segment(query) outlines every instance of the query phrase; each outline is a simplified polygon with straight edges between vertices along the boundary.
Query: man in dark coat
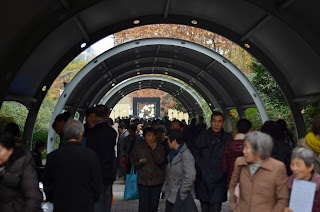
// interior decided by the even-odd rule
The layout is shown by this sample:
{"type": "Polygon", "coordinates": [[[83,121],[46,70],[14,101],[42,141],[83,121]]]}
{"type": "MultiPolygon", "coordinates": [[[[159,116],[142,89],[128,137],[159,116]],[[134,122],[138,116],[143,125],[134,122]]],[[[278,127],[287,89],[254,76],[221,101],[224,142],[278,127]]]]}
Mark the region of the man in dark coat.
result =
{"type": "Polygon", "coordinates": [[[227,142],[232,139],[231,133],[225,132],[223,128],[225,124],[225,121],[222,113],[218,112],[213,112],[210,123],[211,127],[200,135],[195,145],[194,157],[196,162],[197,176],[196,183],[197,197],[201,203],[201,207],[203,212],[220,212],[222,203],[227,200],[226,175],[222,172],[221,165],[221,161],[224,148],[227,142]]]}
{"type": "Polygon", "coordinates": [[[87,135],[86,146],[91,149],[95,151],[98,155],[100,162],[102,173],[104,186],[102,194],[99,199],[95,206],[95,212],[107,212],[111,211],[112,195],[112,186],[114,181],[116,177],[115,154],[115,149],[117,135],[116,131],[108,124],[109,112],[108,108],[104,105],[97,105],[95,108],[96,119],[95,120],[95,126],[89,131],[87,135]]]}
{"type": "Polygon", "coordinates": [[[95,152],[82,146],[81,141],[83,136],[84,130],[82,123],[76,120],[70,120],[66,122],[64,129],[64,135],[66,140],[63,146],[48,155],[45,170],[44,188],[46,195],[48,201],[54,203],[54,211],[65,212],[73,211],[82,212],[94,212],[94,204],[98,199],[101,193],[101,190],[103,186],[101,169],[97,155],[95,152]]]}

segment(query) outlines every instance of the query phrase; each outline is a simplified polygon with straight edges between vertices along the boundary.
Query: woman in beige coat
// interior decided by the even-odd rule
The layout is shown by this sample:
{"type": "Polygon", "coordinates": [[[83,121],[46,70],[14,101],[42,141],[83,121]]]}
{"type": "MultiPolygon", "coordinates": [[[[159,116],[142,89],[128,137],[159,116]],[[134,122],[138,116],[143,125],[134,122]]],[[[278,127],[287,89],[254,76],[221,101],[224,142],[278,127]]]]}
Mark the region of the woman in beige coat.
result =
{"type": "Polygon", "coordinates": [[[287,186],[287,178],[286,169],[283,163],[270,157],[273,145],[272,139],[269,135],[259,132],[254,132],[246,134],[245,141],[243,153],[244,153],[244,157],[237,158],[229,187],[230,195],[230,206],[232,211],[243,212],[261,212],[259,211],[268,212],[281,212],[288,206],[289,196],[289,192],[287,186]],[[237,197],[235,194],[235,188],[239,182],[240,194],[240,200],[238,204],[237,197]]]}

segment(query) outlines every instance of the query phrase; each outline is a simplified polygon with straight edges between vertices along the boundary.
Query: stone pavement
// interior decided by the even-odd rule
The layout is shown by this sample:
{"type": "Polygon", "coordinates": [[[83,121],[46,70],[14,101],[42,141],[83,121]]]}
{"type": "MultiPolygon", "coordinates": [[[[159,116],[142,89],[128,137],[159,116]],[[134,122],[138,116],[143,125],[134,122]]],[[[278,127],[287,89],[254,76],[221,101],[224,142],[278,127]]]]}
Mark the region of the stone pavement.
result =
{"type": "MultiPolygon", "coordinates": [[[[112,212],[138,212],[138,207],[139,201],[137,200],[123,200],[123,196],[124,188],[125,186],[119,183],[123,181],[118,180],[114,182],[113,189],[114,201],[115,203],[116,204],[112,205],[112,212]]],[[[158,212],[164,212],[165,210],[165,200],[160,198],[158,212]]],[[[221,212],[230,212],[229,208],[229,204],[227,202],[223,203],[221,212]]],[[[195,200],[199,212],[201,211],[200,202],[197,200],[195,200]]]]}
{"type": "MultiPolygon", "coordinates": [[[[122,180],[118,179],[118,180],[114,182],[113,189],[114,200],[115,204],[113,205],[112,206],[112,212],[138,212],[138,207],[139,201],[137,200],[123,200],[123,196],[125,185],[121,185],[122,180]]],[[[44,211],[45,212],[52,212],[53,208],[51,203],[44,203],[42,207],[44,211]]],[[[158,212],[164,212],[165,210],[165,200],[160,198],[158,212]]],[[[223,203],[221,212],[229,212],[229,205],[226,201],[225,203],[223,203]]],[[[199,200],[195,200],[196,204],[198,208],[199,212],[201,211],[200,204],[199,200]]]]}

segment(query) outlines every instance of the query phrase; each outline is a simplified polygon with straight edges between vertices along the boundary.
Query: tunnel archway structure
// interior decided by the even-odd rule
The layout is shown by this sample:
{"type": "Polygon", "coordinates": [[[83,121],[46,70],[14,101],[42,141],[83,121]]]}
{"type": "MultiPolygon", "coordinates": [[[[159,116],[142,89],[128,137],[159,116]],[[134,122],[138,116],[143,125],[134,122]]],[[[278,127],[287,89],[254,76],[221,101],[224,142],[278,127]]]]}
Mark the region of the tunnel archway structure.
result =
{"type": "MultiPolygon", "coordinates": [[[[319,2],[315,0],[298,1],[286,0],[264,0],[260,1],[244,0],[193,1],[189,0],[145,1],[137,1],[133,2],[128,0],[114,1],[91,0],[31,1],[7,1],[2,8],[4,12],[0,14],[4,31],[1,35],[0,64],[1,68],[0,77],[0,104],[6,100],[14,100],[23,104],[30,110],[25,126],[33,128],[38,111],[48,89],[64,67],[83,50],[83,46],[88,46],[106,36],[125,29],[148,24],[167,23],[189,25],[205,29],[219,34],[244,47],[266,67],[279,85],[290,107],[296,126],[298,137],[305,136],[305,128],[301,108],[306,105],[320,100],[320,85],[318,81],[320,75],[318,62],[320,58],[320,26],[317,21],[320,19],[319,2]]],[[[32,135],[32,131],[25,129],[24,137],[28,141],[32,135]]]]}
{"type": "Polygon", "coordinates": [[[199,97],[183,84],[179,82],[169,78],[165,75],[161,76],[153,76],[143,75],[145,76],[134,77],[136,78],[129,79],[115,87],[106,94],[100,102],[105,105],[107,105],[112,108],[125,96],[137,90],[142,89],[156,89],[164,91],[168,93],[177,98],[184,107],[188,114],[192,116],[193,113],[197,114],[201,114],[206,110],[202,106],[201,99],[200,101],[199,97]]]}
{"type": "MultiPolygon", "coordinates": [[[[133,81],[123,84],[131,84],[135,89],[139,89],[139,78],[141,78],[140,82],[149,75],[155,78],[148,77],[154,81],[154,87],[158,86],[159,82],[155,81],[157,75],[167,76],[169,78],[161,81],[169,83],[167,91],[172,92],[174,88],[168,89],[171,85],[179,88],[188,92],[178,93],[181,101],[185,103],[186,108],[190,108],[189,113],[198,114],[202,114],[201,104],[198,100],[198,106],[186,98],[182,99],[186,94],[193,95],[188,89],[183,87],[181,83],[175,82],[169,79],[171,77],[175,78],[191,86],[199,95],[203,97],[212,110],[222,110],[226,115],[228,126],[230,130],[231,126],[228,115],[228,111],[232,109],[236,109],[241,117],[244,117],[244,110],[253,107],[257,107],[261,117],[262,121],[266,121],[268,118],[262,102],[256,91],[244,74],[225,58],[219,54],[201,45],[184,40],[168,38],[148,38],[134,41],[123,44],[107,51],[96,58],[84,67],[72,80],[65,89],[60,98],[54,111],[50,126],[53,123],[54,119],[64,108],[69,110],[73,114],[78,111],[82,115],[88,107],[99,103],[106,93],[119,83],[134,77],[133,81]]],[[[54,140],[55,133],[50,128],[48,140],[48,151],[50,150],[49,145],[54,146],[54,140]]],[[[119,92],[113,94],[115,99],[119,99],[124,95],[119,92]]],[[[193,96],[193,99],[198,99],[193,96]]]]}

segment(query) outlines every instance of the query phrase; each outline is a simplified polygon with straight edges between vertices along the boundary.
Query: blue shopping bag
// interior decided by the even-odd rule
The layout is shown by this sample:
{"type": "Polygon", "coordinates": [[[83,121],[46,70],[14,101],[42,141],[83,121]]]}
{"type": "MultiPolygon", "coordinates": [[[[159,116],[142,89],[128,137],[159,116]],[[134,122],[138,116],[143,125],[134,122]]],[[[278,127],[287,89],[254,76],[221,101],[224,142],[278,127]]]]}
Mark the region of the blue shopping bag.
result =
{"type": "Polygon", "coordinates": [[[138,187],[137,182],[137,173],[138,172],[134,173],[134,166],[132,166],[130,174],[128,174],[126,175],[125,188],[124,195],[123,199],[125,200],[129,200],[138,199],[139,197],[138,187]]]}

